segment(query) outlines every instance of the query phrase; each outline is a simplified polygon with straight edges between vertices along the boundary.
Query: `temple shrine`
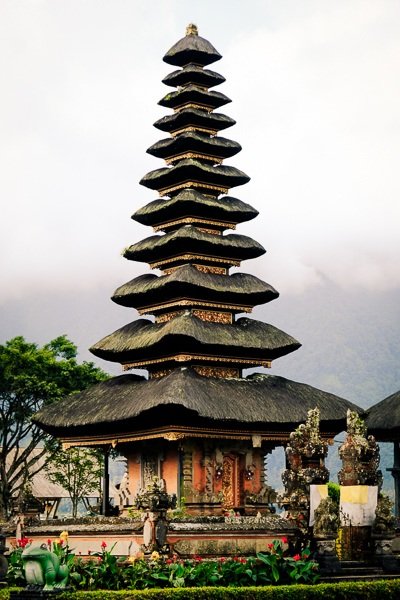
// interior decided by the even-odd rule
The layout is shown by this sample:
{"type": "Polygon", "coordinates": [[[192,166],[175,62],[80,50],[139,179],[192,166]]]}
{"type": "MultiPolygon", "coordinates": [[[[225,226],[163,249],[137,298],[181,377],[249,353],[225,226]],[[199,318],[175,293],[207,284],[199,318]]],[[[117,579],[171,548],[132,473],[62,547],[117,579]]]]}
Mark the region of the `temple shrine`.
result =
{"type": "Polygon", "coordinates": [[[278,293],[271,285],[248,273],[229,271],[246,260],[259,257],[266,252],[258,242],[239,233],[226,233],[259,215],[256,209],[229,193],[250,180],[240,169],[222,164],[241,150],[240,144],[219,134],[236,123],[233,119],[217,111],[231,101],[226,95],[213,89],[225,81],[223,76],[207,67],[222,58],[218,51],[190,24],[185,35],[165,55],[163,61],[176,68],[162,80],[171,89],[158,104],[172,111],[154,124],[165,136],[146,151],[166,164],[146,174],[140,183],[160,196],[136,211],[132,218],[156,233],[126,248],[125,259],[147,263],[156,273],[145,273],[120,286],[111,297],[115,303],[137,311],[140,317],[100,340],[90,350],[97,357],[121,364],[124,373],[43,409],[36,416],[34,422],[68,446],[93,446],[116,450],[127,459],[125,506],[133,505],[136,494],[156,477],[192,514],[217,514],[230,509],[243,515],[268,511],[275,494],[266,481],[266,457],[275,447],[284,445],[298,424],[306,421],[309,409],[319,408],[321,437],[326,441],[345,428],[347,408],[359,408],[336,396],[307,385],[263,372],[246,373],[246,369],[269,368],[274,360],[300,348],[300,342],[274,326],[248,317],[254,307],[277,299],[278,293]],[[143,370],[143,375],[128,372],[132,370],[143,370]]]}

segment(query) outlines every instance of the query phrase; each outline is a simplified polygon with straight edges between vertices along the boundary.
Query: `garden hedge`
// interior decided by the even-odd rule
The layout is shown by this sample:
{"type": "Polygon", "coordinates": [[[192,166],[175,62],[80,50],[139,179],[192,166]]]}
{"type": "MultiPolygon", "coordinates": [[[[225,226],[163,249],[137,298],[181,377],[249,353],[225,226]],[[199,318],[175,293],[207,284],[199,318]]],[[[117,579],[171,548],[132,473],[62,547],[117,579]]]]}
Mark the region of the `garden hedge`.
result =
{"type": "MultiPolygon", "coordinates": [[[[73,591],[58,595],[56,600],[169,600],[173,599],[182,600],[330,600],[383,600],[398,600],[400,596],[400,579],[363,582],[343,582],[312,585],[275,586],[235,588],[210,587],[204,588],[183,588],[156,590],[132,591],[73,591]]],[[[0,600],[9,600],[9,592],[11,588],[0,589],[0,600]]]]}

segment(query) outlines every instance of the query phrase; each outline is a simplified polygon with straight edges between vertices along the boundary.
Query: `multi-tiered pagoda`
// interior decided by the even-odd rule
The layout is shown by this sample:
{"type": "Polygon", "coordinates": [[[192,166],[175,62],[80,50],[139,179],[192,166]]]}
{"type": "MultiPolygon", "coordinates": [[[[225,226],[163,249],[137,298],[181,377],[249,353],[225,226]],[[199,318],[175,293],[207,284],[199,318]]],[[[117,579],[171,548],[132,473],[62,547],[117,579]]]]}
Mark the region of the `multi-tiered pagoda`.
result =
{"type": "Polygon", "coordinates": [[[322,435],[328,438],[344,429],[347,408],[354,406],[336,396],[280,377],[260,373],[244,376],[244,369],[271,366],[272,361],[299,348],[299,341],[273,326],[247,317],[254,307],[278,298],[276,289],[251,274],[229,271],[246,260],[261,256],[266,251],[258,242],[241,234],[231,233],[239,225],[256,217],[258,213],[252,206],[230,195],[230,189],[245,184],[249,179],[246,173],[223,163],[241,150],[240,144],[219,134],[236,122],[218,110],[231,100],[213,88],[224,82],[224,77],[206,67],[222,58],[216,49],[190,25],[184,38],[177,42],[164,57],[165,62],[177,68],[162,80],[172,90],[158,103],[172,111],[153,125],[168,135],[147,149],[150,154],[165,161],[165,165],[145,175],[140,183],[160,196],[135,212],[133,219],[154,229],[155,234],[126,248],[124,256],[129,260],[147,263],[159,273],[146,273],[119,287],[112,297],[113,301],[143,315],[96,343],[90,350],[98,357],[121,364],[124,371],[146,369],[149,375],[124,374],[94,386],[41,411],[35,419],[42,428],[60,438],[67,445],[113,446],[127,458],[130,498],[155,476],[164,480],[167,492],[185,497],[187,506],[198,511],[220,511],[222,507],[243,511],[265,507],[271,498],[265,479],[264,458],[275,446],[284,444],[293,429],[307,418],[307,410],[319,406],[322,435]]]}

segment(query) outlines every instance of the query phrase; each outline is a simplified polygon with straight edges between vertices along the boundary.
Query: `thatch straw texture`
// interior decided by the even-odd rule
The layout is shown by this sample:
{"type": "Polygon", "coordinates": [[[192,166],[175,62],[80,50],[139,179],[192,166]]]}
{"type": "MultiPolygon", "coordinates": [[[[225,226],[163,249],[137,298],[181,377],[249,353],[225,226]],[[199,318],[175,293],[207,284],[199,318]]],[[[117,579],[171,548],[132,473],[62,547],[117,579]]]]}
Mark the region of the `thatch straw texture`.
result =
{"type": "Polygon", "coordinates": [[[230,196],[226,196],[221,198],[216,198],[204,195],[192,189],[188,188],[171,198],[158,199],[149,203],[136,211],[131,218],[145,225],[156,225],[162,223],[189,216],[210,219],[220,220],[235,224],[247,221],[255,218],[259,212],[250,205],[230,196]]]}
{"type": "Polygon", "coordinates": [[[98,357],[117,362],[126,362],[172,356],[177,353],[188,354],[192,353],[213,356],[225,356],[237,358],[239,363],[241,358],[271,360],[287,354],[299,348],[301,344],[295,339],[274,326],[258,321],[246,318],[240,318],[233,324],[222,324],[200,320],[188,311],[168,321],[161,323],[154,323],[146,319],[139,319],[124,326],[101,340],[91,347],[90,351],[98,357]]]}
{"type": "Polygon", "coordinates": [[[375,435],[378,440],[387,441],[400,441],[400,391],[398,391],[384,399],[375,405],[368,409],[368,416],[366,420],[366,423],[369,433],[375,435]]]}
{"type": "Polygon", "coordinates": [[[179,129],[189,126],[196,126],[218,131],[223,130],[234,125],[237,122],[229,116],[219,113],[207,113],[201,110],[188,108],[179,112],[165,116],[155,122],[154,127],[166,132],[173,132],[179,129]]]}
{"type": "Polygon", "coordinates": [[[189,85],[175,92],[170,92],[161,99],[158,103],[161,106],[173,109],[189,103],[194,103],[214,109],[221,107],[231,102],[231,99],[222,93],[214,91],[207,91],[194,85],[189,85]]]}
{"type": "Polygon", "coordinates": [[[173,157],[188,152],[200,153],[214,157],[225,159],[235,155],[241,150],[240,144],[236,142],[226,138],[218,136],[213,137],[196,131],[182,133],[178,136],[174,137],[165,138],[155,143],[147,149],[147,153],[162,159],[173,157]]]}
{"type": "Polygon", "coordinates": [[[184,68],[172,72],[165,77],[162,81],[165,84],[172,87],[184,86],[190,84],[198,85],[206,88],[210,88],[220,84],[226,81],[223,76],[216,72],[208,69],[204,69],[193,64],[188,64],[184,68]]]}
{"type": "Polygon", "coordinates": [[[177,257],[181,254],[193,253],[194,254],[219,257],[223,259],[242,260],[258,257],[265,253],[265,249],[257,242],[246,236],[235,234],[230,234],[222,236],[205,233],[189,224],[174,231],[160,236],[154,235],[132,245],[124,251],[123,256],[128,259],[143,262],[153,262],[171,257],[177,257]]]}
{"type": "Polygon", "coordinates": [[[209,41],[198,35],[187,35],[171,47],[163,57],[163,61],[169,64],[182,67],[190,63],[194,63],[201,66],[205,66],[217,61],[223,57],[220,54],[209,41]]]}
{"type": "MultiPolygon", "coordinates": [[[[87,433],[96,432],[98,427],[112,424],[113,429],[126,427],[127,431],[135,429],[135,419],[150,410],[148,420],[151,424],[151,414],[160,413],[163,407],[169,408],[168,415],[182,414],[187,421],[189,410],[191,414],[191,423],[197,423],[196,417],[218,423],[235,422],[241,424],[257,424],[261,428],[271,430],[274,426],[287,427],[306,421],[308,409],[319,407],[321,414],[321,429],[339,432],[345,428],[346,412],[348,408],[362,412],[360,408],[341,398],[308,385],[272,375],[256,375],[249,378],[231,379],[208,378],[202,377],[189,368],[180,368],[160,379],[140,380],[135,375],[123,375],[95,385],[84,391],[70,396],[41,410],[33,420],[52,433],[68,430],[64,433],[74,435],[76,428],[86,428],[87,433]]],[[[166,419],[166,425],[174,425],[173,421],[166,419]]]]}
{"type": "Polygon", "coordinates": [[[167,275],[159,276],[150,273],[142,275],[119,287],[112,296],[112,300],[118,304],[129,307],[140,308],[181,299],[187,299],[211,301],[234,305],[239,304],[251,307],[268,302],[278,297],[278,293],[273,287],[252,275],[243,273],[235,273],[228,276],[224,276],[201,272],[193,266],[186,264],[167,275]]]}

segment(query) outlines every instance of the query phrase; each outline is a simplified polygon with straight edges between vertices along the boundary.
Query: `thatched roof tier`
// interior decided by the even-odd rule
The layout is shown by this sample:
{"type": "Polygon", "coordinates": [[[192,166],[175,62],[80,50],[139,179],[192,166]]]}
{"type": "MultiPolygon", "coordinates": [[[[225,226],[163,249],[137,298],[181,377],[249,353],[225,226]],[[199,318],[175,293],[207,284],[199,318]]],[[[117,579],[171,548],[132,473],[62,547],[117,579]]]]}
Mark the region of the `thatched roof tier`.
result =
{"type": "Polygon", "coordinates": [[[203,133],[194,131],[182,133],[178,136],[173,138],[165,138],[157,142],[148,148],[147,153],[162,159],[171,159],[175,157],[177,161],[180,156],[190,153],[203,155],[204,159],[216,162],[234,156],[241,150],[241,146],[237,142],[218,136],[212,137],[203,133]]]}
{"type": "Polygon", "coordinates": [[[227,189],[247,183],[250,179],[245,173],[234,167],[219,165],[214,166],[208,163],[204,163],[193,159],[185,159],[179,161],[173,166],[154,170],[149,172],[140,180],[140,184],[150,189],[159,191],[161,194],[172,195],[179,192],[184,187],[200,187],[206,190],[210,187],[227,189]]]}
{"type": "Polygon", "coordinates": [[[232,102],[225,94],[214,91],[207,91],[194,85],[189,85],[175,92],[170,92],[157,103],[161,106],[173,109],[177,109],[189,104],[199,105],[208,109],[213,110],[232,102]]]}
{"type": "Polygon", "coordinates": [[[212,135],[234,125],[236,121],[230,117],[221,113],[210,113],[197,109],[187,108],[180,111],[163,117],[154,123],[154,127],[158,128],[159,130],[173,134],[188,128],[207,132],[212,135]]]}
{"type": "Polygon", "coordinates": [[[257,242],[249,237],[237,234],[217,235],[206,233],[191,225],[187,225],[164,235],[157,235],[151,236],[130,246],[124,251],[123,256],[128,259],[152,264],[167,260],[175,262],[188,262],[183,256],[192,255],[194,260],[205,257],[218,258],[220,263],[228,265],[234,265],[239,261],[258,257],[265,253],[265,249],[257,242]]]}
{"type": "Polygon", "coordinates": [[[189,26],[187,30],[187,35],[172,46],[164,56],[163,61],[171,65],[183,67],[191,63],[201,66],[206,66],[221,59],[221,55],[209,41],[199,36],[197,30],[197,26],[189,26]]]}
{"type": "Polygon", "coordinates": [[[346,428],[346,409],[362,412],[360,408],[342,398],[310,386],[277,376],[260,374],[238,379],[204,378],[189,368],[179,368],[161,379],[139,380],[133,375],[123,375],[95,385],[45,408],[35,415],[34,421],[51,434],[61,436],[95,435],[101,432],[108,432],[116,437],[118,432],[133,433],[141,429],[149,431],[156,426],[166,425],[173,429],[173,425],[196,424],[197,428],[206,425],[215,430],[216,437],[220,436],[224,428],[246,430],[256,429],[261,432],[271,433],[275,430],[289,432],[307,418],[307,411],[316,407],[320,409],[320,431],[338,433],[346,428]]]}
{"type": "Polygon", "coordinates": [[[182,191],[172,198],[158,199],[149,203],[135,212],[131,218],[140,223],[154,227],[164,223],[173,222],[188,217],[218,221],[233,225],[253,219],[258,215],[258,211],[248,204],[240,200],[230,196],[226,196],[222,198],[218,198],[206,196],[195,190],[189,188],[182,191]]]}
{"type": "Polygon", "coordinates": [[[400,391],[398,391],[368,409],[366,423],[368,429],[368,433],[372,434],[380,441],[400,441],[400,391]]]}
{"type": "Polygon", "coordinates": [[[196,65],[190,64],[181,69],[174,71],[166,76],[162,81],[165,84],[172,87],[177,87],[189,85],[191,84],[203,87],[208,89],[226,81],[224,77],[217,72],[199,67],[196,65]]]}
{"type": "Polygon", "coordinates": [[[250,307],[268,302],[278,298],[279,294],[273,287],[252,275],[243,273],[235,273],[229,276],[219,275],[203,272],[190,265],[183,265],[168,275],[158,276],[151,274],[142,275],[121,286],[113,293],[112,300],[117,304],[142,310],[147,307],[158,306],[188,299],[192,301],[193,305],[199,305],[203,302],[213,302],[236,306],[238,305],[250,307]]]}
{"type": "Polygon", "coordinates": [[[263,362],[270,361],[294,351],[301,345],[297,340],[272,325],[242,317],[232,324],[224,324],[204,321],[193,315],[189,310],[184,313],[166,322],[156,323],[146,319],[139,319],[119,329],[96,343],[90,350],[93,354],[103,359],[124,364],[151,362],[187,362],[182,358],[176,360],[176,356],[192,355],[203,359],[196,359],[197,363],[208,363],[208,358],[220,357],[220,365],[224,364],[225,358],[235,359],[238,368],[250,361],[256,366],[263,362]]]}

